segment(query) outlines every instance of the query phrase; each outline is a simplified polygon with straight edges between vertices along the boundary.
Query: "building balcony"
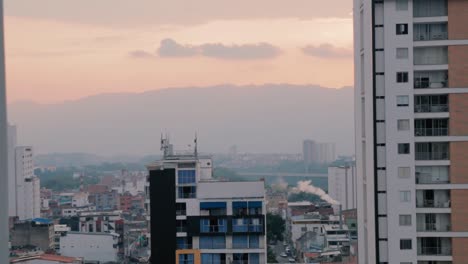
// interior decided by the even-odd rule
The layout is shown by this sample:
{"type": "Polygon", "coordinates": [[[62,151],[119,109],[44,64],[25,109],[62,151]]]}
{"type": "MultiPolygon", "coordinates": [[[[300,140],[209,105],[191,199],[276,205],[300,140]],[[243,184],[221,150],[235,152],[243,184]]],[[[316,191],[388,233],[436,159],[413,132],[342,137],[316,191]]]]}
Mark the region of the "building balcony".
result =
{"type": "Polygon", "coordinates": [[[448,175],[444,176],[440,176],[438,175],[436,176],[429,173],[420,173],[416,172],[416,184],[446,184],[450,183],[450,181],[448,175]]]}
{"type": "Polygon", "coordinates": [[[415,145],[415,159],[418,160],[449,160],[449,143],[447,142],[417,142],[415,145]]]}
{"type": "Polygon", "coordinates": [[[448,128],[415,128],[415,136],[448,136],[448,128]]]}
{"type": "Polygon", "coordinates": [[[434,71],[415,71],[414,74],[414,88],[417,89],[441,88],[447,88],[448,86],[448,71],[446,70],[438,70],[434,71]]]}
{"type": "Polygon", "coordinates": [[[450,247],[420,247],[422,248],[418,248],[418,255],[423,256],[451,256],[452,254],[452,248],[450,247]]]}
{"type": "Polygon", "coordinates": [[[416,207],[419,208],[449,208],[451,207],[450,196],[450,191],[448,190],[418,190],[416,193],[416,207]]]}
{"type": "Polygon", "coordinates": [[[413,16],[416,17],[434,17],[447,16],[448,14],[448,5],[447,0],[414,0],[413,3],[413,16]]]}
{"type": "Polygon", "coordinates": [[[414,65],[447,65],[448,63],[448,50],[446,46],[442,46],[440,47],[420,47],[414,48],[413,59],[414,65]]]}
{"type": "Polygon", "coordinates": [[[201,226],[200,232],[203,233],[226,233],[227,231],[227,226],[223,225],[214,225],[210,226],[201,226]]]}
{"type": "Polygon", "coordinates": [[[186,210],[176,210],[176,216],[185,216],[186,214],[186,210]]]}
{"type": "Polygon", "coordinates": [[[192,244],[179,244],[178,242],[177,247],[177,249],[192,249],[192,244]]]}
{"type": "Polygon", "coordinates": [[[448,160],[449,158],[449,153],[447,152],[417,152],[416,155],[416,160],[448,160]]]}
{"type": "Polygon", "coordinates": [[[263,225],[233,225],[233,232],[263,232],[263,225]]]}
{"type": "Polygon", "coordinates": [[[416,41],[420,41],[443,40],[447,40],[448,38],[447,26],[447,22],[442,22],[444,23],[428,23],[414,24],[413,29],[413,40],[416,41]]]}
{"type": "Polygon", "coordinates": [[[419,105],[415,105],[415,110],[414,108],[415,113],[433,113],[448,112],[449,108],[448,104],[417,104],[419,105]]]}
{"type": "Polygon", "coordinates": [[[417,214],[417,231],[420,232],[450,232],[451,230],[451,215],[449,214],[441,214],[427,213],[425,214],[417,214]]]}
{"type": "Polygon", "coordinates": [[[187,228],[186,226],[180,226],[176,227],[176,232],[179,233],[186,233],[188,229],[187,228]]]}

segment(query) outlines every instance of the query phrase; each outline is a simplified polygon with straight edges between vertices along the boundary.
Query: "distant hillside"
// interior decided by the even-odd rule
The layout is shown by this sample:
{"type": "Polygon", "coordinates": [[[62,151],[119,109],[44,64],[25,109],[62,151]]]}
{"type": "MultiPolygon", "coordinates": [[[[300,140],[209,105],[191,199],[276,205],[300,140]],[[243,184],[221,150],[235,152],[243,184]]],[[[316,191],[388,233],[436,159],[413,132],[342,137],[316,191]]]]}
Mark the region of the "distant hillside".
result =
{"type": "Polygon", "coordinates": [[[353,89],[349,87],[338,89],[283,84],[279,85],[247,86],[238,87],[229,85],[203,88],[177,88],[151,91],[139,93],[104,94],[58,104],[48,105],[24,102],[14,103],[9,106],[10,120],[18,126],[19,140],[21,144],[32,144],[39,153],[70,152],[74,153],[81,152],[103,155],[136,155],[159,154],[159,140],[161,132],[169,132],[177,148],[185,148],[185,144],[191,144],[194,133],[198,133],[200,150],[210,152],[226,152],[230,146],[237,145],[240,152],[281,152],[296,153],[301,152],[301,140],[308,138],[323,142],[336,142],[338,153],[352,154],[354,150],[353,89]]]}

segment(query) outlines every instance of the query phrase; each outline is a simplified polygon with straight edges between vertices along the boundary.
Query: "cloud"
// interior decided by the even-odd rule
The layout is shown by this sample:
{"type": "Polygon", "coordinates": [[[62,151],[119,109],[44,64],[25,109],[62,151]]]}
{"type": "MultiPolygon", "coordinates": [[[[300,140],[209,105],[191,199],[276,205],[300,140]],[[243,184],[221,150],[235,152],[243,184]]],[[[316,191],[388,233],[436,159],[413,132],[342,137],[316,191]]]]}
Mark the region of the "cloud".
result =
{"type": "Polygon", "coordinates": [[[136,58],[140,59],[147,58],[153,58],[155,57],[152,53],[141,50],[133,50],[135,51],[131,51],[129,54],[132,58],[136,58]]]}
{"type": "Polygon", "coordinates": [[[277,56],[281,53],[280,49],[270,44],[266,43],[235,45],[227,46],[220,43],[215,44],[205,44],[201,46],[201,51],[204,56],[217,58],[224,59],[267,59],[273,58],[277,56]]]}
{"type": "Polygon", "coordinates": [[[277,56],[282,52],[279,48],[267,43],[249,44],[235,45],[237,44],[229,45],[225,45],[221,43],[208,43],[200,45],[185,45],[177,43],[174,39],[165,39],[161,41],[158,51],[159,56],[164,57],[188,57],[197,55],[214,58],[230,60],[238,60],[269,59],[277,56]]]}
{"type": "Polygon", "coordinates": [[[349,49],[342,48],[336,47],[331,44],[327,43],[323,43],[318,46],[309,45],[305,47],[302,48],[303,53],[310,56],[322,58],[349,58],[353,56],[353,51],[349,49]]]}
{"type": "Polygon", "coordinates": [[[184,57],[193,56],[197,54],[198,52],[198,48],[196,47],[191,46],[187,45],[182,45],[178,43],[172,39],[165,39],[163,40],[162,40],[159,48],[158,51],[159,56],[164,57],[184,57]]]}

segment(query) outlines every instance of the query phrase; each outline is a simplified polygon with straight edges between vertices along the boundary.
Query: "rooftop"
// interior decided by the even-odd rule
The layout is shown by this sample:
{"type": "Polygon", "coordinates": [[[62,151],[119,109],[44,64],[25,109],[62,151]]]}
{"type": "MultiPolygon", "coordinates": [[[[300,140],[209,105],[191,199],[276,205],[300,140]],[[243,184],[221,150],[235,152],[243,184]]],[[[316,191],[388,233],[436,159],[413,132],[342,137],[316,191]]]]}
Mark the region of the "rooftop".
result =
{"type": "Polygon", "coordinates": [[[43,254],[41,255],[40,255],[24,257],[17,258],[10,260],[10,263],[18,263],[25,262],[29,263],[32,260],[36,260],[53,261],[61,263],[76,263],[76,261],[78,261],[82,260],[81,258],[69,257],[56,255],[48,254],[43,254]]]}

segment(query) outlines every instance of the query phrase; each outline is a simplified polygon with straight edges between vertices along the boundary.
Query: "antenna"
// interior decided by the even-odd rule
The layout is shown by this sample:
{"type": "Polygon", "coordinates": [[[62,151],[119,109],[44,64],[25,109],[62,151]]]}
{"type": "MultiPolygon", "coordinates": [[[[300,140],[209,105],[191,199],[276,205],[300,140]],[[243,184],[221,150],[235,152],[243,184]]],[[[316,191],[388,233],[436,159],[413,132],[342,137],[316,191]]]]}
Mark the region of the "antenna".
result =
{"type": "Polygon", "coordinates": [[[165,159],[168,156],[173,154],[172,146],[169,142],[169,136],[166,132],[166,134],[164,138],[162,132],[161,135],[161,146],[160,150],[163,151],[163,155],[165,159]]]}
{"type": "Polygon", "coordinates": [[[197,134],[195,131],[194,146],[195,144],[194,149],[194,153],[195,157],[198,157],[198,141],[197,134]]]}

